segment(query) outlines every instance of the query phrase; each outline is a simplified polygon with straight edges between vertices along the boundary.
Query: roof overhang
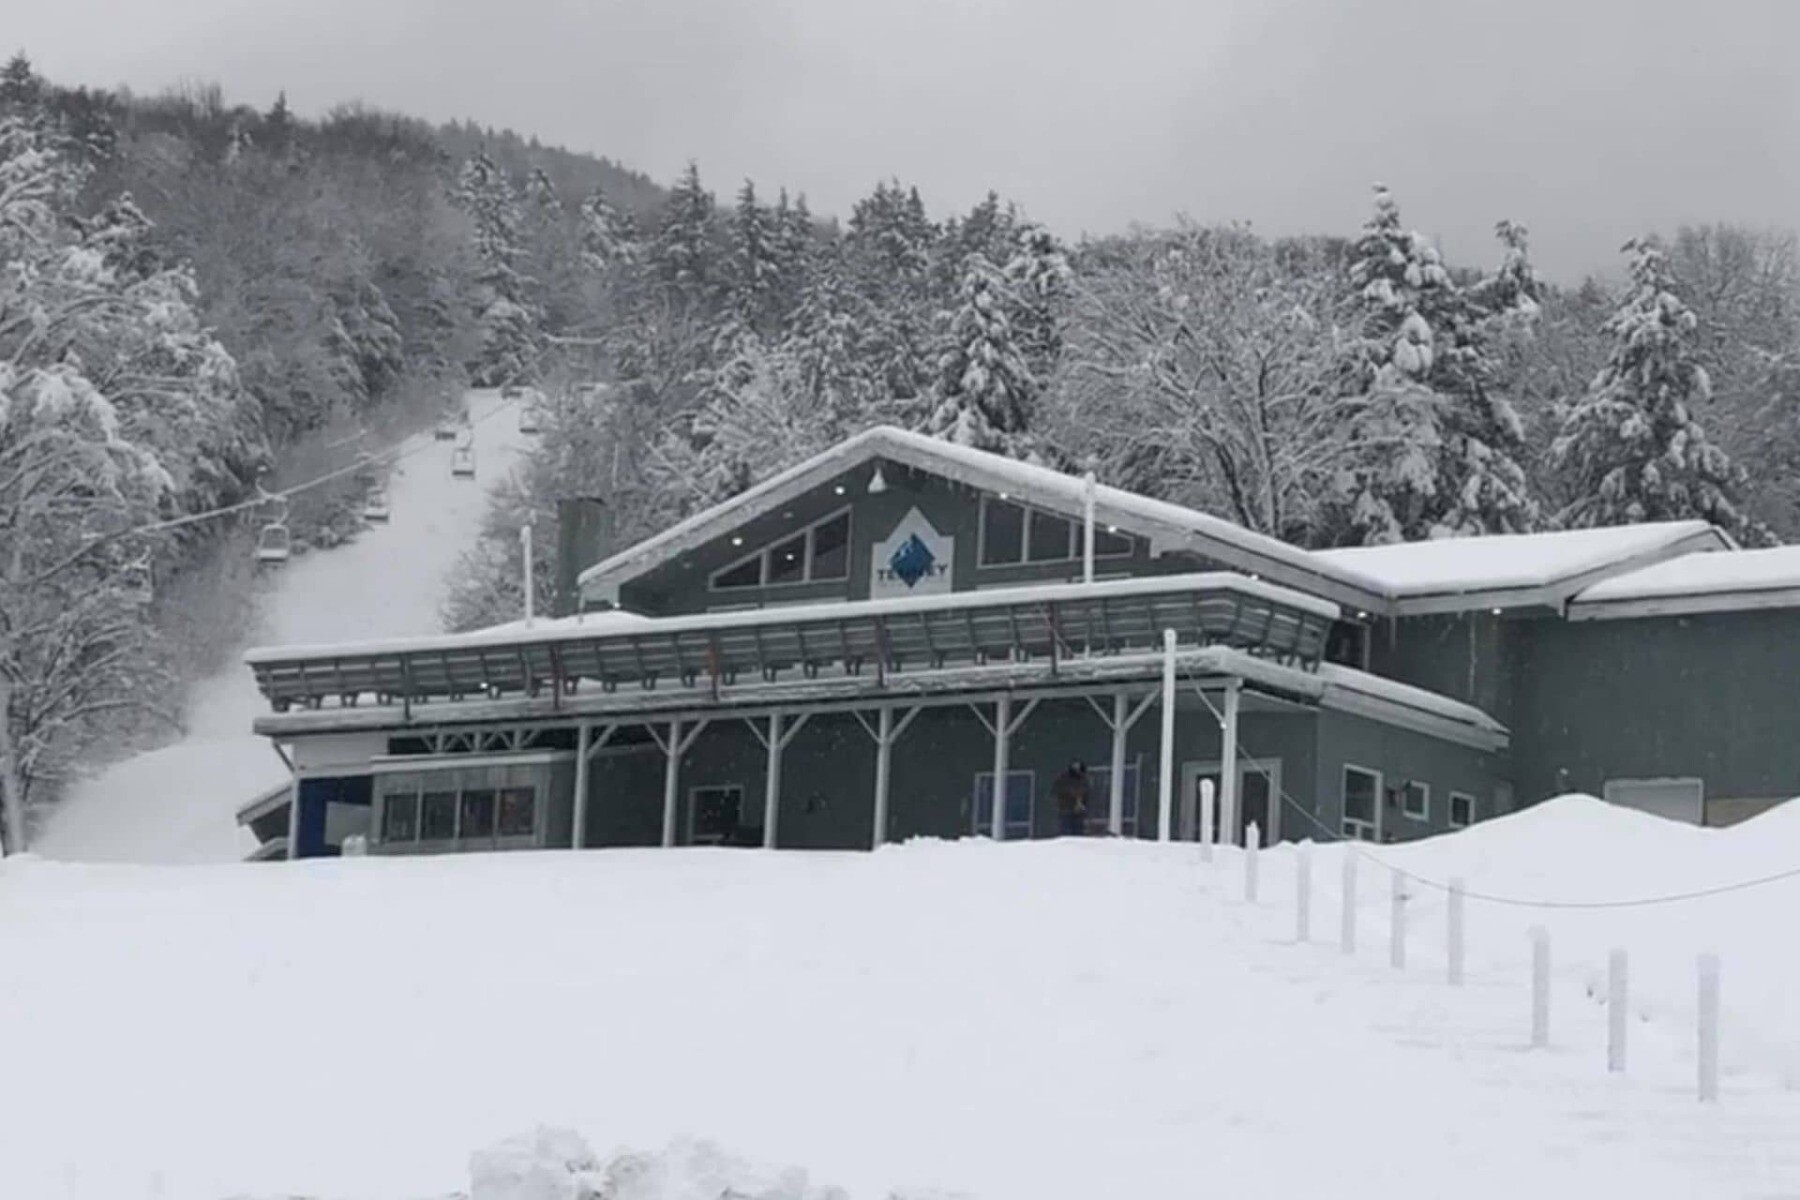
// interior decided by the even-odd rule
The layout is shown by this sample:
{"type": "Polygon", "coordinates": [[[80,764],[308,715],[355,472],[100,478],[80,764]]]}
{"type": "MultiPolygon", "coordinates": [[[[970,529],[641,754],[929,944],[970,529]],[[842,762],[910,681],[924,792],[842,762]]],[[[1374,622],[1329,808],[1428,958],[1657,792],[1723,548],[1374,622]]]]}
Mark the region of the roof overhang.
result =
{"type": "MultiPolygon", "coordinates": [[[[822,453],[585,570],[579,578],[584,599],[617,604],[622,585],[818,487],[877,460],[897,464],[1079,520],[1085,517],[1085,482],[1077,477],[891,427],[878,426],[857,434],[822,453]]],[[[1094,489],[1095,520],[1147,539],[1155,551],[1185,550],[1358,611],[1387,612],[1388,599],[1378,586],[1355,571],[1326,564],[1305,550],[1207,514],[1099,484],[1094,489]]]]}
{"type": "Polygon", "coordinates": [[[1783,587],[1779,588],[1722,590],[1714,592],[1643,596],[1615,599],[1585,600],[1577,596],[1568,604],[1567,615],[1571,621],[1624,619],[1654,617],[1698,615],[1711,613],[1800,609],[1800,588],[1783,587]]]}
{"type": "Polygon", "coordinates": [[[1561,613],[1581,591],[1603,580],[1690,553],[1731,550],[1734,545],[1721,530],[1700,530],[1635,554],[1537,584],[1517,587],[1398,594],[1392,599],[1390,611],[1395,617],[1458,614],[1486,609],[1499,611],[1536,610],[1561,613]]]}

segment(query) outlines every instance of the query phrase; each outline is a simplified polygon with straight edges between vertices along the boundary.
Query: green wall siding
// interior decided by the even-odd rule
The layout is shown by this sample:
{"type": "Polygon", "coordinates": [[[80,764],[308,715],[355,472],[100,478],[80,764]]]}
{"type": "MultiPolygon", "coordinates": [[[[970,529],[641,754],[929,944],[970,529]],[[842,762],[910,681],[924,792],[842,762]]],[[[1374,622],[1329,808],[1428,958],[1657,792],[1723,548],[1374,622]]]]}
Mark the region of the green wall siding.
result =
{"type": "Polygon", "coordinates": [[[1600,795],[1607,778],[1701,777],[1708,799],[1785,798],[1800,794],[1800,705],[1794,700],[1800,679],[1800,610],[1761,611],[1572,622],[1545,620],[1528,623],[1520,652],[1521,688],[1513,732],[1520,802],[1531,803],[1570,789],[1600,795]]]}
{"type": "MultiPolygon", "coordinates": [[[[1504,757],[1347,713],[1327,711],[1318,718],[1318,757],[1314,793],[1319,799],[1317,818],[1331,834],[1315,833],[1315,838],[1335,837],[1343,819],[1342,772],[1346,763],[1382,773],[1384,786],[1382,826],[1384,840],[1404,841],[1449,831],[1449,795],[1454,790],[1475,796],[1477,820],[1494,816],[1496,786],[1509,781],[1510,761],[1504,757]],[[1406,817],[1397,801],[1388,807],[1385,791],[1410,779],[1431,786],[1427,820],[1406,817]]],[[[1289,838],[1300,835],[1290,827],[1289,838]]]]}

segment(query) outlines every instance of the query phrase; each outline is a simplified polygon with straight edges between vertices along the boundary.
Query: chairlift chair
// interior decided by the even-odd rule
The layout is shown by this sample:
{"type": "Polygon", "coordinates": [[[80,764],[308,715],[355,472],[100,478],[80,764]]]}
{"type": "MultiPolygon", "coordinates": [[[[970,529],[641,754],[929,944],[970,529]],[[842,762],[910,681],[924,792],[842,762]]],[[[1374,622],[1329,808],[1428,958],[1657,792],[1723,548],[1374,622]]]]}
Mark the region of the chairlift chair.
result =
{"type": "Polygon", "coordinates": [[[292,540],[290,531],[284,519],[264,525],[259,532],[255,552],[256,561],[260,564],[284,564],[290,559],[292,551],[292,540]]]}
{"type": "Polygon", "coordinates": [[[121,583],[126,594],[133,603],[139,605],[149,605],[155,597],[153,565],[150,555],[144,554],[124,567],[121,573],[121,583]]]}
{"type": "Polygon", "coordinates": [[[384,524],[389,521],[391,513],[388,494],[385,487],[375,486],[370,489],[365,498],[363,510],[364,519],[369,522],[384,524]]]}
{"type": "Polygon", "coordinates": [[[476,473],[474,453],[472,446],[460,445],[452,451],[451,466],[452,476],[459,478],[473,478],[476,473]]]}
{"type": "Polygon", "coordinates": [[[528,435],[534,435],[540,432],[540,416],[537,405],[534,401],[528,400],[520,409],[518,423],[519,432],[528,435]]]}

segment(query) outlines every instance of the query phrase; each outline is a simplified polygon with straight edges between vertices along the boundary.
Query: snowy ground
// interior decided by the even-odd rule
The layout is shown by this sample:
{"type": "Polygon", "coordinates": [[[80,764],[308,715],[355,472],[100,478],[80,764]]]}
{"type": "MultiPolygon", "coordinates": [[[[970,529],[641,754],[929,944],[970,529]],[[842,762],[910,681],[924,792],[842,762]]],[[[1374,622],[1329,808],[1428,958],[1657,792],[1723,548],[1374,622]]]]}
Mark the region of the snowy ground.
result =
{"type": "MultiPolygon", "coordinates": [[[[1453,990],[1443,980],[1439,897],[1420,892],[1407,971],[1387,967],[1387,881],[1365,860],[1360,953],[1336,950],[1338,848],[1315,850],[1315,945],[1294,945],[1292,852],[1263,855],[1261,903],[1245,905],[1235,853],[1203,868],[1194,847],[1094,841],[1025,844],[915,843],[868,854],[703,850],[604,851],[166,868],[13,861],[0,865],[0,1027],[14,1032],[0,1084],[0,1195],[78,1200],[220,1200],[237,1194],[411,1200],[467,1188],[470,1152],[543,1123],[575,1129],[602,1154],[697,1134],[760,1163],[793,1164],[870,1200],[919,1184],[990,1200],[1201,1195],[1488,1199],[1519,1196],[1764,1197],[1800,1195],[1800,1095],[1780,1085],[1795,1030],[1781,1000],[1796,970],[1782,914],[1800,902],[1796,881],[1668,908],[1585,913],[1469,904],[1469,983],[1453,990]],[[1706,946],[1725,956],[1727,1073],[1718,1105],[1693,1099],[1692,951],[1706,946]],[[1615,940],[1638,955],[1630,1069],[1622,1079],[1604,1073],[1604,1010],[1584,993],[1615,940]],[[1528,1052],[1525,926],[1540,920],[1553,928],[1558,969],[1551,1051],[1528,1052]]],[[[1631,897],[1800,864],[1800,823],[1780,812],[1726,832],[1685,829],[1578,799],[1428,843],[1366,851],[1435,878],[1464,873],[1472,890],[1548,899],[1631,897]]]]}
{"type": "MultiPolygon", "coordinates": [[[[477,534],[488,484],[510,472],[521,439],[512,407],[490,391],[470,394],[476,429],[478,480],[454,480],[449,472],[450,444],[433,442],[430,431],[404,444],[391,483],[391,522],[371,528],[348,546],[305,554],[269,576],[262,623],[250,642],[291,644],[415,634],[436,630],[446,575],[477,534]]],[[[235,813],[242,804],[288,777],[286,768],[264,739],[251,734],[251,720],[266,709],[251,674],[234,653],[221,673],[196,685],[187,707],[188,734],[182,741],[118,764],[80,783],[52,815],[33,850],[59,860],[191,863],[234,861],[256,843],[236,826],[235,813]]]]}

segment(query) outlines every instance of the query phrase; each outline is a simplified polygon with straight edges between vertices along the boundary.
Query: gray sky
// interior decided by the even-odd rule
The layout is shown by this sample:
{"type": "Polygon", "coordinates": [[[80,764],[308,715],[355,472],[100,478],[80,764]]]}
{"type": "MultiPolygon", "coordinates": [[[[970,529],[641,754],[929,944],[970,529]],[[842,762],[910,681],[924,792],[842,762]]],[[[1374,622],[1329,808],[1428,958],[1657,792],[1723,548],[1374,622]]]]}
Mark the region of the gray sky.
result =
{"type": "Polygon", "coordinates": [[[1395,189],[1406,223],[1438,236],[1452,261],[1482,266],[1495,258],[1491,226],[1503,216],[1529,225],[1539,265],[1557,278],[1615,266],[1625,237],[1698,219],[1800,228],[1800,3],[1795,0],[994,0],[92,0],[59,0],[10,12],[4,31],[54,80],[154,91],[182,79],[221,82],[229,97],[265,106],[282,87],[302,113],[352,98],[431,119],[469,118],[615,158],[666,182],[690,156],[722,196],[750,175],[770,195],[780,183],[807,194],[817,211],[843,213],[882,176],[916,182],[937,212],[969,206],[991,186],[1067,236],[1187,213],[1201,220],[1247,219],[1268,232],[1354,232],[1369,210],[1369,185],[1378,179],[1395,189]]]}

